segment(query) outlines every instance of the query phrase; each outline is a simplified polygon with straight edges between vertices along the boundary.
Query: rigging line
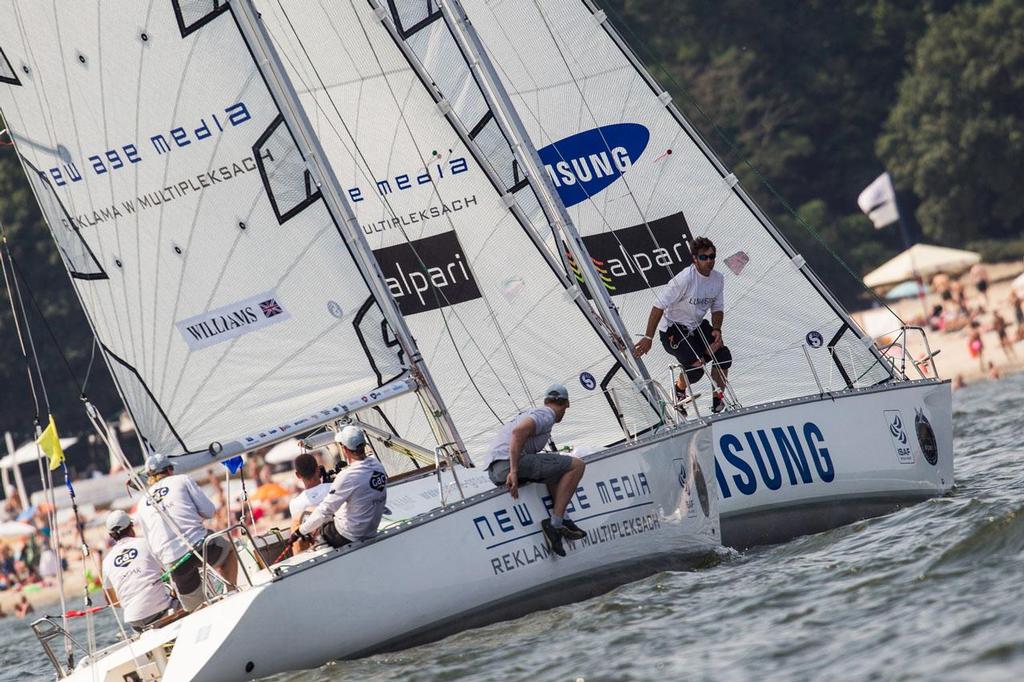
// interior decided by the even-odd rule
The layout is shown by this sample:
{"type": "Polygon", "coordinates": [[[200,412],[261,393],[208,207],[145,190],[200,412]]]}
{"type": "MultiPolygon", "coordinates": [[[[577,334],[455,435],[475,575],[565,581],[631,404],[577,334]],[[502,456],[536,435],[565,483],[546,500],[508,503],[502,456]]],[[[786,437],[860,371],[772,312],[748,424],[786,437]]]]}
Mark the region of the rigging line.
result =
{"type": "Polygon", "coordinates": [[[20,319],[15,302],[15,297],[11,281],[14,277],[13,266],[9,273],[8,262],[9,249],[7,245],[6,234],[1,237],[4,245],[4,253],[0,254],[0,262],[11,308],[13,324],[14,324],[22,356],[25,362],[28,383],[33,400],[34,416],[34,422],[38,425],[40,416],[39,401],[35,383],[35,378],[31,371],[31,364],[28,357],[28,352],[24,340],[20,319]]]}
{"type": "MultiPolygon", "coordinates": [[[[368,47],[369,47],[382,78],[388,89],[395,104],[400,117],[413,144],[420,161],[426,166],[433,161],[433,157],[428,162],[412,131],[405,114],[406,107],[400,102],[391,84],[388,71],[384,68],[379,55],[367,31],[366,27],[360,14],[354,3],[350,0],[350,6],[353,13],[359,22],[361,30],[368,47]]],[[[525,380],[525,377],[507,341],[508,337],[503,331],[500,323],[495,314],[490,302],[486,296],[481,295],[481,298],[487,308],[488,314],[494,325],[499,330],[499,338],[512,365],[519,380],[525,396],[530,400],[530,392],[525,380]]],[[[488,367],[494,372],[496,378],[501,382],[501,386],[512,401],[515,406],[517,402],[491,365],[488,355],[483,352],[476,343],[475,344],[488,367]]],[[[421,265],[425,270],[426,266],[416,249],[412,246],[404,227],[399,226],[400,231],[410,245],[421,265]]],[[[466,334],[473,338],[472,332],[462,319],[460,314],[452,307],[451,309],[462,326],[466,334]]],[[[325,92],[337,111],[337,107],[333,99],[327,90],[315,67],[311,61],[311,66],[318,78],[324,86],[325,92]]],[[[436,183],[431,183],[433,193],[443,204],[444,200],[436,183]]],[[[356,145],[353,137],[353,143],[367,167],[369,169],[369,164],[365,157],[356,145]]],[[[470,377],[470,380],[481,399],[485,400],[474,380],[470,377]]],[[[416,89],[417,77],[413,82],[409,89],[409,97],[416,89]]],[[[501,418],[488,403],[488,409],[490,409],[499,422],[503,423],[501,418]]],[[[331,21],[332,29],[340,41],[340,33],[331,21]]],[[[448,218],[449,225],[454,232],[455,230],[454,223],[451,218],[448,218]]],[[[456,352],[459,356],[460,361],[465,368],[465,362],[457,348],[456,352]]],[[[435,300],[440,293],[435,286],[435,300]]],[[[290,20],[286,15],[289,21],[289,26],[294,30],[290,20]]],[[[393,209],[387,201],[389,210],[393,211],[393,209]]],[[[467,376],[470,376],[469,370],[466,368],[467,376]]],[[[301,46],[301,38],[296,37],[299,41],[301,46]]],[[[447,330],[448,326],[447,321],[445,321],[447,330]]],[[[304,45],[302,50],[305,52],[304,45]]],[[[338,111],[339,119],[341,117],[338,111]]]]}
{"type": "MultiPolygon", "coordinates": [[[[459,313],[452,305],[444,292],[439,291],[437,287],[433,287],[433,292],[435,299],[439,304],[444,299],[444,304],[439,306],[440,315],[448,335],[452,342],[452,348],[464,369],[467,379],[477,393],[481,400],[499,423],[503,423],[501,418],[490,404],[479,387],[463,356],[456,341],[449,322],[445,314],[445,307],[459,321],[495,379],[512,401],[516,403],[501,377],[487,359],[487,357],[459,313]]],[[[319,73],[304,44],[296,31],[289,15],[278,0],[278,5],[311,67],[325,95],[330,102],[349,139],[353,141],[353,148],[365,167],[369,169],[370,165],[358,146],[354,144],[355,137],[348,128],[333,97],[319,73]]],[[[426,272],[426,265],[418,251],[412,244],[407,233],[403,227],[399,227],[399,231],[406,240],[417,259],[426,272]]],[[[381,200],[390,215],[397,218],[397,214],[387,197],[381,196],[381,200]]],[[[332,128],[340,141],[345,139],[329,118],[327,118],[328,125],[332,128]]],[[[361,21],[359,22],[368,44],[370,40],[361,21]]],[[[439,200],[443,201],[435,185],[433,190],[439,200]]],[[[426,163],[417,145],[417,151],[422,162],[426,163]]],[[[378,57],[377,65],[384,72],[378,57]]],[[[385,75],[384,79],[390,89],[390,85],[385,75]]],[[[304,83],[311,93],[313,89],[304,83]]],[[[397,104],[397,99],[392,90],[392,94],[397,104]]],[[[335,35],[341,36],[335,28],[335,35]]],[[[405,120],[404,112],[401,119],[405,120]]],[[[353,7],[354,13],[358,11],[353,7]]]]}
{"type": "MultiPolygon", "coordinates": [[[[63,350],[53,330],[41,309],[25,274],[17,264],[7,246],[5,245],[8,251],[8,257],[11,263],[12,270],[16,276],[15,285],[19,279],[24,286],[33,308],[41,319],[50,338],[57,350],[69,375],[81,394],[84,395],[84,387],[77,379],[63,350]]],[[[42,382],[42,376],[40,371],[40,379],[42,382]]],[[[20,299],[20,287],[18,293],[20,299]]],[[[30,341],[32,335],[29,333],[30,341]]],[[[26,330],[28,325],[26,320],[26,330]]]]}
{"type": "MultiPolygon", "coordinates": [[[[45,381],[31,329],[28,323],[28,317],[17,274],[9,245],[5,237],[4,244],[8,259],[15,276],[10,279],[13,286],[14,298],[12,298],[12,308],[16,297],[17,305],[24,321],[24,334],[28,341],[28,346],[31,352],[25,358],[27,363],[31,357],[32,364],[39,379],[39,388],[47,413],[51,414],[51,408],[45,381]]],[[[37,426],[38,424],[38,404],[37,406],[37,426]]]]}
{"type": "MultiPolygon", "coordinates": [[[[629,35],[631,48],[641,50],[646,58],[645,63],[654,64],[661,78],[672,85],[674,90],[683,94],[687,102],[697,111],[718,137],[744,166],[749,169],[773,197],[777,199],[786,211],[829,253],[875,302],[880,304],[902,322],[903,321],[881,296],[864,284],[862,278],[852,271],[848,265],[824,240],[818,231],[803,218],[775,188],[772,184],[742,152],[739,147],[700,105],[692,94],[675,79],[670,72],[661,65],[662,63],[630,27],[628,23],[612,8],[610,3],[602,3],[607,7],[605,11],[615,19],[615,23],[629,35]]],[[[590,3],[585,0],[585,5],[590,3]]]]}

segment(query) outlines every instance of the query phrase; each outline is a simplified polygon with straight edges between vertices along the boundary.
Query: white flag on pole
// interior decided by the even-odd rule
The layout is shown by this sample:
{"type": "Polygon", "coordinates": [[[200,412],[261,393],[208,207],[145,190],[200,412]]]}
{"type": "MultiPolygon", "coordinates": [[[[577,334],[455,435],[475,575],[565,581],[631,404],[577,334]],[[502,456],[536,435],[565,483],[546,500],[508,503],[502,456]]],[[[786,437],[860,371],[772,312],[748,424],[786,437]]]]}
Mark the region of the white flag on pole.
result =
{"type": "Polygon", "coordinates": [[[890,175],[887,171],[881,175],[860,193],[857,202],[862,211],[870,218],[875,228],[879,229],[897,221],[899,217],[894,190],[890,175]]]}

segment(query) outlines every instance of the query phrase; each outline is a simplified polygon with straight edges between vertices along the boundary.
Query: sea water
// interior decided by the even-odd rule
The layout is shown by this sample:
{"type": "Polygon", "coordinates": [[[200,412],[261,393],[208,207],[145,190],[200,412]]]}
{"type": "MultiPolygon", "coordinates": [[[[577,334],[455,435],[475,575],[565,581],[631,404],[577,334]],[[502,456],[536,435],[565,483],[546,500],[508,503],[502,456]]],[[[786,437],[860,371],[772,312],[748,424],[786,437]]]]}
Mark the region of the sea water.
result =
{"type": "MultiPolygon", "coordinates": [[[[594,599],[460,634],[430,645],[270,678],[278,682],[376,679],[385,680],[518,680],[845,679],[1024,679],[1024,374],[970,387],[954,394],[956,488],[949,494],[882,517],[771,547],[723,555],[716,565],[692,572],[658,574],[594,599]]],[[[43,679],[53,674],[25,621],[0,619],[0,680],[43,679]]],[[[295,604],[295,616],[301,618],[302,604],[295,604]]]]}

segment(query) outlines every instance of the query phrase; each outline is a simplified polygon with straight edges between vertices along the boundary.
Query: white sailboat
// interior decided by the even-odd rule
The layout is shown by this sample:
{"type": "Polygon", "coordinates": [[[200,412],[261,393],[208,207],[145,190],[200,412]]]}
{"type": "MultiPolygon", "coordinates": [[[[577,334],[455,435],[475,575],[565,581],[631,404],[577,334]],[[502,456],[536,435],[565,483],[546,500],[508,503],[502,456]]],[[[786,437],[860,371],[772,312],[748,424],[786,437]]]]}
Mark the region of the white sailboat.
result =
{"type": "MultiPolygon", "coordinates": [[[[355,216],[340,159],[321,145],[253,4],[183,2],[127,6],[102,3],[57,8],[26,2],[5,5],[0,30],[0,104],[26,172],[119,391],[148,450],[170,453],[181,472],[372,409],[436,449],[438,462],[469,461],[466,445],[479,449],[489,425],[474,414],[490,410],[494,424],[528,405],[544,384],[581,371],[608,380],[592,397],[575,401],[565,432],[576,446],[588,435],[600,446],[586,456],[589,469],[573,499],[573,515],[589,533],[562,558],[550,557],[538,531],[547,508],[538,486],[525,487],[518,502],[495,488],[441,506],[421,493],[436,483],[421,476],[396,487],[395,515],[412,517],[362,544],[298,557],[247,577],[237,591],[211,598],[208,607],[101,651],[87,651],[74,669],[48,646],[66,635],[46,618],[34,624],[60,676],[72,679],[246,679],[436,638],[447,632],[583,597],[657,570],[691,566],[719,545],[717,499],[703,476],[713,467],[706,424],[652,433],[661,421],[650,387],[641,382],[614,329],[622,323],[579,295],[580,289],[545,255],[484,170],[455,171],[458,128],[412,99],[402,117],[418,134],[445,121],[451,141],[439,171],[474,178],[479,224],[490,230],[494,208],[516,216],[496,238],[509,249],[502,257],[478,261],[484,244],[465,248],[476,296],[454,301],[425,262],[418,263],[444,304],[428,310],[403,310],[394,274],[382,270],[360,230],[367,216],[355,216]],[[514,327],[491,339],[451,332],[452,324],[486,326],[489,321],[514,327]],[[474,344],[473,352],[438,349],[444,342],[474,344]],[[566,336],[556,343],[545,337],[545,326],[559,327],[566,336]],[[284,631],[294,637],[285,648],[266,647],[284,631]],[[293,607],[315,592],[317,604],[299,613],[293,607]],[[477,387],[492,376],[505,382],[497,391],[477,387]],[[521,281],[491,275],[518,270],[521,281]]],[[[390,35],[371,7],[360,7],[356,18],[376,22],[377,33],[362,44],[379,57],[390,35]]],[[[439,208],[447,224],[425,236],[471,240],[470,228],[439,208]]],[[[426,178],[418,210],[430,212],[440,177],[426,178]]],[[[376,153],[363,138],[349,155],[376,153]]],[[[412,78],[406,95],[428,91],[412,78]]],[[[432,251],[416,247],[407,253],[419,259],[432,251]]],[[[423,294],[408,277],[406,295],[423,294]]],[[[384,82],[362,87],[383,96],[384,82]]],[[[394,176],[396,187],[416,178],[394,176]]],[[[461,275],[457,264],[440,274],[461,275]]],[[[391,60],[404,54],[391,43],[391,60]]]]}
{"type": "MultiPolygon", "coordinates": [[[[904,358],[898,367],[875,346],[767,218],[674,105],[670,94],[649,74],[591,0],[564,0],[559,2],[462,0],[461,4],[569,214],[596,265],[600,267],[612,299],[628,329],[642,333],[656,290],[690,262],[686,244],[697,234],[714,240],[725,279],[725,333],[735,361],[730,375],[731,393],[742,408],[711,418],[724,543],[739,547],[780,541],[882,513],[949,490],[953,484],[951,402],[948,383],[928,378],[904,358]]],[[[473,119],[474,75],[456,56],[466,46],[429,3],[401,3],[395,19],[428,80],[436,83],[458,115],[473,119]]],[[[652,376],[667,379],[674,359],[657,348],[644,358],[652,376]]],[[[923,330],[903,328],[893,332],[900,344],[922,344],[923,330]]],[[[546,242],[552,253],[562,249],[556,236],[546,242]]]]}
{"type": "Polygon", "coordinates": [[[87,657],[71,675],[76,679],[161,675],[166,679],[242,679],[403,646],[576,598],[663,568],[687,566],[723,539],[739,546],[819,530],[941,493],[952,485],[951,408],[947,383],[908,379],[870,343],[697,136],[596,10],[585,2],[445,2],[160,3],[109,12],[110,4],[49,9],[30,2],[9,4],[0,23],[0,106],[112,374],[148,448],[173,454],[180,469],[197,467],[370,409],[394,436],[435,451],[438,463],[469,462],[499,423],[530,404],[553,379],[571,386],[574,409],[555,435],[587,454],[588,470],[572,510],[590,534],[562,559],[549,558],[538,537],[545,501],[532,485],[516,505],[477,471],[446,466],[443,483],[421,475],[391,489],[393,519],[409,519],[352,549],[321,551],[254,574],[249,585],[182,619],[87,657]],[[707,235],[740,266],[726,274],[728,340],[738,360],[733,376],[736,410],[677,424],[661,412],[655,379],[669,380],[669,360],[640,363],[629,356],[629,329],[641,329],[656,288],[688,261],[686,242],[695,234],[707,235]],[[289,646],[269,651],[264,642],[284,630],[294,634],[289,646]],[[293,606],[315,589],[319,607],[293,616],[293,606]]]}

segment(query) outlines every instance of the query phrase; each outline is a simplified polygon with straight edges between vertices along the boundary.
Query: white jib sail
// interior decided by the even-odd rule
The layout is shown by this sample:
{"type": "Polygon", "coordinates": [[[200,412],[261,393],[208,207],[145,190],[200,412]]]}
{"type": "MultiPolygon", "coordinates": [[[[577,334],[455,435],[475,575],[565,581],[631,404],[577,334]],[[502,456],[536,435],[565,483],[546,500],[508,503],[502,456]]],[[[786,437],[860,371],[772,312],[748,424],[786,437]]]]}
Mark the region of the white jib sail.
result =
{"type": "MultiPolygon", "coordinates": [[[[792,258],[727,172],[720,170],[670,106],[672,100],[632,62],[601,13],[582,0],[560,0],[556,2],[462,0],[465,7],[550,174],[630,330],[642,335],[657,289],[689,262],[687,243],[691,237],[706,236],[714,241],[718,254],[717,269],[726,276],[724,337],[734,356],[733,389],[745,405],[816,393],[819,386],[802,350],[806,348],[825,390],[874,384],[889,377],[889,372],[846,324],[841,309],[813,284],[800,257],[792,258]]],[[[421,52],[435,78],[447,78],[446,65],[432,57],[448,40],[444,26],[437,23],[421,33],[421,52]]],[[[654,378],[667,378],[671,359],[655,338],[655,348],[644,358],[654,378]]],[[[413,7],[423,3],[407,2],[399,5],[413,7]]]]}
{"type": "Polygon", "coordinates": [[[5,3],[0,10],[0,61],[12,67],[0,77],[0,105],[54,238],[119,388],[147,444],[156,450],[179,456],[182,469],[211,461],[220,443],[222,456],[313,426],[352,409],[407,390],[402,357],[379,308],[330,215],[225,3],[169,1],[154,3],[5,3]]]}
{"type": "MultiPolygon", "coordinates": [[[[546,387],[555,381],[569,385],[574,408],[555,434],[560,443],[599,446],[623,439],[622,431],[601,384],[614,381],[622,400],[636,402],[629,380],[612,353],[564,285],[559,264],[534,238],[503,197],[507,189],[493,183],[483,165],[489,162],[474,143],[467,144],[439,107],[371,6],[362,2],[259,2],[261,14],[348,197],[471,455],[485,447],[501,422],[538,403],[546,387]]],[[[400,436],[414,441],[423,439],[421,414],[407,404],[401,411],[390,405],[382,408],[400,436]]],[[[657,422],[653,409],[633,410],[626,416],[627,427],[635,433],[657,422]]]]}

